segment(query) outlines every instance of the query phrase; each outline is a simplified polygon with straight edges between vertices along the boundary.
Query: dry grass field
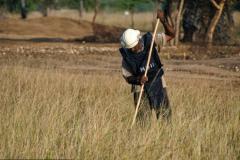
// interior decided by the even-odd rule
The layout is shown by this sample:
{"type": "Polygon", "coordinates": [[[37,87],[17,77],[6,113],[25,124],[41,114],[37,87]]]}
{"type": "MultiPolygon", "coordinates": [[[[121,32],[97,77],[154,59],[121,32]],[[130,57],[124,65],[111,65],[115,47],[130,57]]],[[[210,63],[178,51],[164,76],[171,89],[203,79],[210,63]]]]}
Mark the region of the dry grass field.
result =
{"type": "MultiPolygon", "coordinates": [[[[0,85],[1,89],[0,96],[0,158],[7,159],[30,159],[34,158],[61,159],[130,159],[148,159],[165,160],[169,159],[180,160],[193,159],[240,160],[240,81],[239,72],[229,71],[214,65],[218,64],[218,59],[208,60],[207,64],[197,60],[193,61],[178,60],[164,60],[167,70],[166,75],[173,114],[171,124],[162,120],[156,121],[154,115],[149,124],[143,127],[137,125],[132,129],[130,129],[134,109],[130,86],[122,79],[120,71],[120,64],[121,60],[116,46],[103,47],[99,45],[93,45],[92,49],[86,46],[77,44],[65,44],[29,43],[1,42],[0,47],[0,85]]],[[[238,64],[239,56],[234,58],[238,64]]]]}
{"type": "MultiPolygon", "coordinates": [[[[26,21],[19,20],[19,15],[10,15],[0,21],[0,159],[92,159],[106,160],[110,159],[125,160],[131,160],[135,159],[146,160],[150,159],[157,160],[185,160],[189,159],[198,160],[240,160],[240,46],[215,46],[212,51],[203,49],[205,47],[184,45],[177,47],[167,47],[161,50],[161,55],[166,71],[166,77],[172,110],[172,119],[170,123],[161,119],[157,121],[153,115],[145,126],[136,125],[130,130],[130,126],[134,112],[133,98],[130,92],[130,86],[123,79],[121,73],[121,58],[118,52],[119,44],[83,43],[39,43],[28,41],[20,41],[32,38],[61,38],[65,39],[86,36],[93,34],[90,24],[92,13],[86,13],[83,18],[84,21],[79,21],[78,12],[69,10],[51,11],[49,17],[44,19],[38,12],[31,13],[26,21]]],[[[97,19],[97,23],[125,27],[130,27],[130,17],[117,13],[112,14],[100,13],[97,19]]],[[[153,17],[152,13],[137,13],[135,19],[136,28],[144,30],[152,30],[151,24],[153,17]]],[[[236,21],[234,35],[239,41],[240,27],[239,13],[233,13],[236,21]]]]}

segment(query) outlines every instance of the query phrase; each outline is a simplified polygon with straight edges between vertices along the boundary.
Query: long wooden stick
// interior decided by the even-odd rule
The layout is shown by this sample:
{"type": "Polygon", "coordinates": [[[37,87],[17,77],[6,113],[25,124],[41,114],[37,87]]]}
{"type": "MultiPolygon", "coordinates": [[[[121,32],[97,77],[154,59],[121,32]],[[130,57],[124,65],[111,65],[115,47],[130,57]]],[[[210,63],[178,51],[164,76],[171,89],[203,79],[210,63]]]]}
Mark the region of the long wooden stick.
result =
{"type": "MultiPolygon", "coordinates": [[[[145,71],[144,76],[147,76],[148,68],[149,70],[149,65],[151,58],[153,46],[155,39],[156,34],[159,23],[159,19],[158,17],[155,27],[154,32],[152,38],[151,44],[148,56],[147,63],[145,67],[145,71]]],[[[136,118],[140,104],[141,98],[143,93],[144,85],[145,84],[141,85],[141,88],[137,104],[135,111],[135,112],[131,126],[131,129],[135,123],[136,119],[136,118]]]]}

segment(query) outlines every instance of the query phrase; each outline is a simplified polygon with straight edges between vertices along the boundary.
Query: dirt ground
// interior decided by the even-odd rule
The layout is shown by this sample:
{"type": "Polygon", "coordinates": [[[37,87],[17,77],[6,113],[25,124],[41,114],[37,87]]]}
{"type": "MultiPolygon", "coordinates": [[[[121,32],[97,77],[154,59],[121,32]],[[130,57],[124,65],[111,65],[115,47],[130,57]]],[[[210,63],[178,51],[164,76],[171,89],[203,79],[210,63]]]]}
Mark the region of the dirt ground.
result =
{"type": "MultiPolygon", "coordinates": [[[[74,72],[82,72],[98,74],[117,74],[121,75],[121,58],[118,51],[119,45],[117,42],[122,30],[121,28],[117,28],[98,25],[92,28],[91,23],[84,21],[79,21],[71,19],[51,17],[22,20],[15,18],[5,18],[0,20],[0,65],[22,65],[28,67],[37,67],[59,69],[74,72]],[[114,43],[101,43],[102,39],[105,42],[116,42],[114,43]],[[87,43],[88,40],[95,43],[87,43]]],[[[178,47],[166,47],[161,49],[161,53],[167,76],[182,78],[203,78],[221,80],[228,80],[236,82],[236,84],[240,84],[240,46],[217,46],[207,51],[205,47],[190,45],[183,45],[178,47]]]]}
{"type": "Polygon", "coordinates": [[[72,38],[81,37],[93,34],[93,32],[91,28],[91,24],[86,22],[77,22],[77,21],[65,18],[53,18],[50,17],[46,18],[40,18],[23,20],[15,18],[10,18],[2,19],[0,22],[0,37],[3,38],[14,38],[18,39],[31,38],[37,38],[35,37],[41,38],[45,37],[52,38],[61,38],[65,39],[72,38]]]}
{"type": "Polygon", "coordinates": [[[24,20],[17,18],[4,18],[0,19],[0,39],[22,40],[41,41],[58,42],[67,41],[104,42],[116,42],[120,39],[118,38],[123,30],[122,28],[106,26],[99,24],[95,24],[93,28],[91,23],[83,20],[76,20],[67,18],[59,17],[41,17],[37,18],[33,18],[24,20]]]}
{"type": "MultiPolygon", "coordinates": [[[[4,66],[6,65],[11,66],[16,65],[20,65],[25,67],[61,70],[74,73],[78,73],[83,72],[87,74],[119,74],[121,77],[121,57],[118,51],[118,44],[99,44],[65,43],[42,43],[10,41],[1,41],[0,46],[0,65],[4,66]]],[[[219,58],[197,59],[184,59],[184,56],[179,56],[178,59],[171,58],[167,59],[169,49],[166,49],[161,52],[162,61],[165,67],[167,77],[175,77],[179,79],[204,79],[226,81],[232,82],[228,84],[239,86],[240,84],[240,53],[225,57],[219,58]]]]}

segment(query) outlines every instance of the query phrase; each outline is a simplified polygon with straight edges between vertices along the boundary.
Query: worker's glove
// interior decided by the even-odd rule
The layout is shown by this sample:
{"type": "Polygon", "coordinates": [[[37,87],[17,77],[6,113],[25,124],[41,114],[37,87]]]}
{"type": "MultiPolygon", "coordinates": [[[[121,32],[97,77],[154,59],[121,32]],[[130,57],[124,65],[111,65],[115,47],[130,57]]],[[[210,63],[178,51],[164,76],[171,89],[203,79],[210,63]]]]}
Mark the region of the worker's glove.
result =
{"type": "Polygon", "coordinates": [[[141,86],[142,85],[146,83],[148,81],[148,77],[143,75],[142,77],[141,75],[140,81],[141,86]]]}

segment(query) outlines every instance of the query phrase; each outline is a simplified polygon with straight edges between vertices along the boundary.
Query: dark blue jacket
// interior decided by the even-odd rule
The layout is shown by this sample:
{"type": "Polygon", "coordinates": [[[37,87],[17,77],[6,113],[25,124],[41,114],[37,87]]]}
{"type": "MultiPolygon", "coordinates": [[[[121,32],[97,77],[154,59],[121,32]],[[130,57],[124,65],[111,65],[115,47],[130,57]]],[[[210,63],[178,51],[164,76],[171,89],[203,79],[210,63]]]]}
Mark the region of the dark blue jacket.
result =
{"type": "MultiPolygon", "coordinates": [[[[148,54],[149,52],[152,39],[152,34],[148,32],[142,36],[142,40],[144,45],[144,49],[141,53],[135,54],[137,53],[132,53],[131,50],[130,50],[126,48],[120,48],[119,50],[122,56],[124,62],[127,66],[127,69],[132,75],[133,76],[125,77],[128,83],[138,85],[140,85],[140,78],[143,74],[144,75],[146,63],[147,63],[148,54]]],[[[148,83],[149,83],[153,80],[157,73],[158,73],[161,74],[157,76],[162,76],[163,74],[162,66],[163,66],[158,55],[158,52],[156,48],[156,44],[154,44],[151,59],[147,76],[148,78],[148,83]],[[160,69],[160,73],[159,72],[160,69]]]]}
{"type": "MultiPolygon", "coordinates": [[[[124,48],[120,48],[120,50],[123,60],[125,66],[124,67],[130,74],[131,72],[131,76],[125,77],[128,83],[132,84],[132,91],[134,92],[134,96],[135,102],[138,98],[138,92],[140,92],[136,90],[136,85],[140,85],[140,78],[143,74],[144,76],[146,61],[147,63],[148,54],[150,47],[152,39],[152,37],[151,33],[147,33],[142,37],[141,41],[143,42],[144,46],[144,50],[140,53],[135,54],[133,53],[128,49],[124,48]]],[[[147,76],[149,81],[145,83],[144,88],[144,94],[148,97],[150,106],[155,108],[159,108],[163,103],[164,99],[164,91],[162,83],[162,76],[164,73],[163,71],[161,62],[157,51],[156,46],[155,44],[152,53],[151,59],[147,76]]]]}

